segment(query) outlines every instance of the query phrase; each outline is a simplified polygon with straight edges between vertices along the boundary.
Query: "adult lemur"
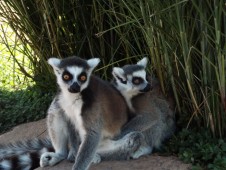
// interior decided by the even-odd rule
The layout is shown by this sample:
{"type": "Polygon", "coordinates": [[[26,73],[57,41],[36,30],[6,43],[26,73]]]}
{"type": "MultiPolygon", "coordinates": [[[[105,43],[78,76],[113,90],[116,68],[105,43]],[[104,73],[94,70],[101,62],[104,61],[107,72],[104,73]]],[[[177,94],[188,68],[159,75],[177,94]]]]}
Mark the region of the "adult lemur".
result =
{"type": "MultiPolygon", "coordinates": [[[[127,112],[129,110],[123,97],[112,85],[90,74],[98,64],[100,60],[97,58],[86,60],[76,57],[70,57],[65,59],[49,58],[48,63],[53,67],[60,90],[52,102],[48,110],[48,115],[47,120],[48,130],[55,152],[48,152],[45,148],[39,151],[41,155],[40,164],[42,166],[51,166],[66,158],[71,159],[75,158],[72,170],[87,170],[92,162],[100,162],[101,159],[99,155],[107,153],[107,155],[115,150],[119,151],[121,150],[122,155],[128,152],[123,159],[127,159],[125,157],[130,157],[130,152],[136,150],[142,137],[142,133],[131,133],[116,142],[112,140],[115,136],[120,134],[122,126],[128,121],[127,112]]],[[[29,147],[24,144],[24,151],[20,152],[20,157],[16,159],[16,164],[14,159],[7,160],[7,154],[12,156],[13,154],[0,147],[0,158],[3,160],[0,164],[0,169],[8,170],[9,169],[31,169],[32,165],[30,165],[33,158],[29,151],[29,147]],[[18,167],[13,167],[15,165],[18,167]]],[[[15,145],[14,150],[19,149],[15,145]]],[[[33,149],[38,149],[37,147],[33,149]]]]}
{"type": "Polygon", "coordinates": [[[137,131],[142,132],[145,137],[145,139],[143,143],[137,151],[133,154],[132,158],[137,158],[143,155],[150,154],[154,148],[159,148],[163,141],[174,133],[175,127],[175,115],[173,109],[173,105],[171,101],[166,99],[162,92],[161,93],[160,85],[157,79],[146,76],[146,72],[145,70],[147,63],[147,58],[143,58],[143,59],[137,62],[137,64],[131,65],[126,65],[121,68],[117,67],[113,68],[113,73],[114,79],[113,83],[115,87],[119,90],[126,100],[131,112],[135,113],[137,116],[126,124],[123,128],[123,130],[120,136],[121,137],[128,133],[133,131],[137,131]],[[148,80],[145,78],[148,77],[148,80]]]}
{"type": "MultiPolygon", "coordinates": [[[[3,155],[7,155],[11,158],[12,153],[18,152],[21,156],[17,159],[19,167],[24,170],[32,167],[31,162],[36,154],[36,160],[39,160],[38,155],[43,154],[40,161],[42,166],[53,165],[61,160],[66,158],[71,159],[75,156],[75,162],[74,169],[87,169],[91,162],[100,162],[99,154],[104,159],[125,159],[129,157],[136,158],[152,152],[152,148],[157,148],[165,138],[173,134],[174,128],[174,113],[170,107],[169,103],[164,97],[156,80],[152,78],[149,83],[147,82],[145,68],[148,60],[145,58],[134,65],[128,65],[121,68],[114,68],[113,71],[115,88],[119,90],[121,95],[107,83],[93,76],[90,76],[92,71],[98,63],[98,59],[83,60],[74,57],[63,60],[50,58],[49,63],[53,66],[61,91],[57,94],[48,111],[48,128],[55,151],[56,152],[47,152],[46,148],[41,148],[48,145],[47,149],[51,147],[50,141],[46,140],[31,141],[29,146],[27,142],[18,145],[11,145],[7,148],[0,147],[0,160],[3,155]],[[130,111],[137,115],[122,128],[122,133],[119,134],[121,127],[127,120],[127,109],[126,102],[129,107],[130,111]],[[68,154],[68,141],[71,146],[70,153],[68,154]],[[112,138],[118,134],[118,140],[112,138]],[[150,82],[153,86],[150,92],[150,82]],[[35,152],[30,152],[32,147],[35,152]],[[144,134],[145,140],[142,139],[144,134]],[[142,132],[142,136],[139,132],[142,132]]],[[[12,160],[4,157],[4,161],[0,162],[0,168],[11,169],[6,167],[12,167],[12,160]]]]}

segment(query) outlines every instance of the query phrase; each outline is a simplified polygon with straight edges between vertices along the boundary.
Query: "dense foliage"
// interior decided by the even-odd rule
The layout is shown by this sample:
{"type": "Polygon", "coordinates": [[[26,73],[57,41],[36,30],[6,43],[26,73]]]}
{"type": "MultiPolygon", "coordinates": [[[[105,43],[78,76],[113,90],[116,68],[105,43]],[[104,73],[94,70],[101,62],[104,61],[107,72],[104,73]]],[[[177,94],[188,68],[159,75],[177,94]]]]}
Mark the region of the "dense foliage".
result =
{"type": "Polygon", "coordinates": [[[21,123],[33,121],[46,117],[46,112],[49,106],[52,99],[53,94],[50,92],[45,92],[41,91],[36,87],[32,87],[30,88],[25,89],[27,90],[10,91],[4,90],[0,90],[0,128],[0,133],[2,133],[16,125],[21,123]]]}
{"type": "MultiPolygon", "coordinates": [[[[113,65],[123,65],[127,63],[133,63],[143,56],[149,57],[150,61],[149,72],[159,78],[163,92],[167,95],[169,90],[173,91],[177,107],[178,127],[187,128],[195,127],[198,132],[183,131],[175,138],[173,150],[185,160],[211,169],[220,169],[225,166],[225,144],[223,140],[226,136],[226,18],[225,0],[207,0],[203,1],[191,0],[171,0],[167,1],[151,0],[133,0],[129,1],[121,0],[60,0],[27,0],[21,1],[5,0],[0,2],[0,15],[2,22],[9,25],[16,34],[15,38],[16,42],[13,46],[6,40],[7,33],[1,26],[1,41],[10,52],[10,59],[14,64],[11,69],[12,73],[18,70],[24,75],[23,80],[28,79],[34,81],[39,89],[55,89],[54,77],[46,61],[51,56],[65,57],[71,55],[77,55],[85,58],[100,57],[102,61],[99,71],[105,80],[111,77],[111,69],[113,65]],[[207,129],[205,133],[197,128],[207,129]],[[22,57],[18,55],[18,51],[23,53],[22,57]]],[[[35,117],[43,101],[49,101],[49,95],[45,96],[34,93],[37,98],[30,105],[34,111],[24,107],[24,115],[35,117]]],[[[27,119],[16,116],[23,104],[23,100],[19,100],[18,106],[13,116],[15,120],[6,117],[11,114],[4,111],[0,112],[1,128],[5,121],[11,121],[13,125],[23,119],[27,119]]],[[[0,93],[2,105],[9,100],[16,105],[17,101],[11,92],[0,93]]],[[[17,76],[11,81],[5,73],[1,72],[0,76],[4,77],[1,85],[17,80],[17,76]]],[[[28,93],[24,96],[20,94],[26,104],[33,93],[28,93]]],[[[6,58],[5,54],[0,55],[6,58]]]]}
{"type": "Polygon", "coordinates": [[[200,170],[204,169],[215,170],[221,170],[226,169],[226,144],[225,140],[221,139],[214,138],[211,136],[211,132],[207,129],[205,129],[201,128],[201,129],[186,130],[184,129],[171,139],[170,140],[166,145],[163,150],[165,155],[167,152],[171,154],[173,153],[177,155],[182,160],[187,163],[192,163],[193,165],[193,170],[200,170]]]}
{"type": "MultiPolygon", "coordinates": [[[[197,125],[207,127],[211,130],[213,135],[221,137],[225,136],[226,128],[226,96],[225,87],[226,82],[225,67],[226,62],[225,37],[226,30],[225,26],[226,18],[225,5],[223,0],[190,1],[186,0],[178,0],[162,1],[152,0],[148,1],[140,0],[133,1],[115,0],[104,1],[102,0],[86,1],[62,0],[63,1],[51,0],[47,1],[43,0],[35,1],[31,0],[21,1],[6,0],[0,2],[0,15],[11,27],[24,45],[25,51],[31,47],[33,53],[28,52],[27,54],[33,69],[33,74],[29,74],[22,66],[20,69],[25,75],[29,76],[40,86],[52,86],[50,69],[45,60],[51,56],[64,57],[75,54],[87,58],[94,56],[102,58],[102,67],[108,69],[103,69],[101,73],[106,79],[111,71],[109,66],[120,61],[120,65],[127,63],[136,61],[139,56],[149,56],[151,63],[150,71],[159,77],[163,91],[167,93],[168,89],[172,87],[177,105],[177,109],[180,114],[180,120],[185,126],[189,126],[194,119],[197,125]]],[[[17,61],[17,55],[13,58],[17,61]]]]}

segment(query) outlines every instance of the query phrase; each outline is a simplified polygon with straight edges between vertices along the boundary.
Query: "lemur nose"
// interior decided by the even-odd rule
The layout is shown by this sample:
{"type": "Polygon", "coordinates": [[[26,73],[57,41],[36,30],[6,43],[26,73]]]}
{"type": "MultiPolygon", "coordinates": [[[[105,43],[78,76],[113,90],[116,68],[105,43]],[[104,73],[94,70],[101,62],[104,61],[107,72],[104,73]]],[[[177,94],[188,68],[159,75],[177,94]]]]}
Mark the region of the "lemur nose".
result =
{"type": "Polygon", "coordinates": [[[69,89],[69,92],[73,93],[77,93],[80,92],[80,87],[78,83],[76,82],[75,82],[69,87],[68,91],[69,89]]]}
{"type": "Polygon", "coordinates": [[[143,92],[147,92],[153,89],[153,87],[149,84],[151,83],[148,83],[145,88],[140,91],[143,92]]]}

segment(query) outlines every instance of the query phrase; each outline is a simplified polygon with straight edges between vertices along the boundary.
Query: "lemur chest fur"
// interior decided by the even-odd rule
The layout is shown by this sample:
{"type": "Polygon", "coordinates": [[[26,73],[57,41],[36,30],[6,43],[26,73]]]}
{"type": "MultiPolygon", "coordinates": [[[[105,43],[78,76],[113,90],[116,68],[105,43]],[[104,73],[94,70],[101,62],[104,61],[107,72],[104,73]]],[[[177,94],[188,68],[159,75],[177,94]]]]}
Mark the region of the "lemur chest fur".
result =
{"type": "Polygon", "coordinates": [[[62,94],[59,102],[69,120],[74,124],[75,128],[78,132],[81,139],[83,140],[84,136],[86,135],[86,131],[84,127],[84,124],[82,116],[81,117],[83,103],[82,99],[80,95],[68,95],[62,94]]]}

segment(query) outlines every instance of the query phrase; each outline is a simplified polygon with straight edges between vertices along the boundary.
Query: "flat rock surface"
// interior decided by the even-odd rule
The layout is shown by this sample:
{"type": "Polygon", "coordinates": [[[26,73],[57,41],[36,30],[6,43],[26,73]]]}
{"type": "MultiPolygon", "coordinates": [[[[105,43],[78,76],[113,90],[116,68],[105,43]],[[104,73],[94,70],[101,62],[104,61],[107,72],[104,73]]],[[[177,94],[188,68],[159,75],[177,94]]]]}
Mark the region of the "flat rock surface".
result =
{"type": "MultiPolygon", "coordinates": [[[[177,157],[171,156],[166,157],[153,154],[153,155],[142,157],[136,160],[122,161],[104,161],[100,163],[95,165],[91,165],[90,170],[187,170],[191,169],[191,165],[190,164],[186,164],[180,161],[177,157]]],[[[46,120],[44,119],[39,121],[23,124],[16,127],[11,131],[4,134],[0,135],[0,144],[17,141],[19,140],[30,139],[36,137],[44,137],[47,135],[46,126],[46,120]]],[[[37,170],[71,170],[73,164],[66,161],[64,161],[52,167],[40,168],[35,169],[37,170]]]]}

